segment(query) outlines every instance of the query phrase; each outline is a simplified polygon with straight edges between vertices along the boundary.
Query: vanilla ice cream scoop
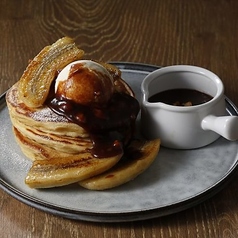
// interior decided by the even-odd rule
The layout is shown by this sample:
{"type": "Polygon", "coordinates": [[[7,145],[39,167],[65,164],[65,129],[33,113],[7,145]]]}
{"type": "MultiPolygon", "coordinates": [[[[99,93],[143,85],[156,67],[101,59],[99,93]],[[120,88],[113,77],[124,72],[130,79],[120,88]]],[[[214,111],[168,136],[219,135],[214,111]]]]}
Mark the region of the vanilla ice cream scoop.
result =
{"type": "Polygon", "coordinates": [[[104,104],[108,102],[112,95],[114,90],[114,86],[113,79],[110,73],[101,65],[93,61],[89,60],[79,60],[69,64],[61,71],[56,79],[55,86],[55,92],[56,94],[74,102],[83,105],[91,105],[104,104]]]}

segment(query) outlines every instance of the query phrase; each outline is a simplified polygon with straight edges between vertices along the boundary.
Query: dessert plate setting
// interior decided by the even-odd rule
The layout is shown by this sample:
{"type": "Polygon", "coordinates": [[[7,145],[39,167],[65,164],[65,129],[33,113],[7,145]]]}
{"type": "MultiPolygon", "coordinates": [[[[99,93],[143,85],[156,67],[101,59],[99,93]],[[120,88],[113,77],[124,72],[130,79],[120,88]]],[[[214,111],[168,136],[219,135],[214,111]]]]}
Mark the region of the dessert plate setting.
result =
{"type": "MultiPolygon", "coordinates": [[[[132,181],[119,187],[103,191],[91,191],[83,188],[75,184],[62,187],[46,189],[30,189],[24,182],[26,174],[30,167],[32,162],[24,156],[16,142],[12,131],[12,127],[5,101],[5,93],[0,97],[0,117],[1,125],[0,138],[1,142],[0,147],[0,187],[13,197],[24,203],[41,210],[56,215],[71,219],[100,222],[123,222],[149,219],[164,216],[178,212],[199,204],[217,193],[229,183],[237,169],[238,159],[238,150],[237,141],[233,142],[227,140],[222,137],[210,144],[204,147],[196,149],[184,150],[170,149],[162,147],[152,165],[142,174],[132,181]]],[[[141,102],[141,84],[144,78],[151,72],[159,68],[158,66],[123,62],[111,62],[115,65],[122,71],[122,77],[131,87],[135,93],[137,99],[141,102]]],[[[238,115],[237,107],[226,97],[226,111],[228,115],[238,115]]],[[[138,127],[140,123],[140,114],[137,121],[138,127]]]]}

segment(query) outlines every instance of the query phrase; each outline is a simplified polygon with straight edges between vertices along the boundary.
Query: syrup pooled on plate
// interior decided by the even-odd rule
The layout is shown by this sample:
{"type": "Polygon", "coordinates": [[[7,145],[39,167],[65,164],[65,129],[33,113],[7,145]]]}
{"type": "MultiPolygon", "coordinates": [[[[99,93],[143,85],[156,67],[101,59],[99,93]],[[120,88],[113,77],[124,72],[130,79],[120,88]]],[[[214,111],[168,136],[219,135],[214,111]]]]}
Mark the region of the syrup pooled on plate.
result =
{"type": "Polygon", "coordinates": [[[194,106],[202,104],[207,102],[211,100],[213,97],[203,92],[197,91],[199,90],[189,89],[172,89],[164,91],[158,93],[154,95],[149,98],[149,102],[160,102],[171,105],[176,106],[194,106]]]}

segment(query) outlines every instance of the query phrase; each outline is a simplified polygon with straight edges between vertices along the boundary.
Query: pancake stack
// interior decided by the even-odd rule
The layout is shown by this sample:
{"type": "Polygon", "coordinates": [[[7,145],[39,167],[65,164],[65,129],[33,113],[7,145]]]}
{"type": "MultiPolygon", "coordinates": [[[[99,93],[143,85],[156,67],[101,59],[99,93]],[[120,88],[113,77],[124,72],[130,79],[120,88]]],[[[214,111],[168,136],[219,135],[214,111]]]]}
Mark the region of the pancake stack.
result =
{"type": "Polygon", "coordinates": [[[75,154],[83,152],[92,147],[92,144],[86,131],[82,128],[75,124],[70,122],[62,116],[55,114],[49,107],[45,106],[37,108],[29,108],[18,98],[18,82],[7,92],[6,99],[12,123],[14,127],[14,132],[19,143],[24,153],[32,160],[49,160],[53,158],[69,156],[67,154],[75,154]]]}
{"type": "MultiPolygon", "coordinates": [[[[27,175],[25,180],[26,184],[32,188],[47,188],[67,185],[72,183],[76,183],[88,189],[97,190],[102,190],[111,188],[120,185],[133,179],[149,167],[155,158],[158,152],[160,144],[160,140],[149,141],[139,140],[133,138],[135,120],[140,106],[135,101],[133,92],[129,86],[122,80],[120,71],[114,66],[108,64],[97,62],[107,70],[113,80],[113,95],[117,95],[122,96],[134,101],[135,109],[128,119],[129,123],[120,124],[120,128],[111,130],[104,133],[103,129],[91,131],[87,128],[94,128],[81,122],[82,119],[73,120],[65,111],[55,110],[52,104],[52,99],[58,95],[52,90],[58,73],[66,66],[71,63],[81,59],[83,55],[83,51],[77,48],[72,39],[64,37],[53,44],[44,48],[29,64],[20,80],[7,92],[6,99],[15,137],[24,154],[32,161],[32,166],[27,175]],[[105,140],[105,135],[118,135],[111,145],[117,149],[109,153],[104,152],[99,156],[94,154],[95,142],[92,138],[101,138],[102,133],[104,135],[103,140],[105,140]]],[[[108,110],[106,106],[96,108],[91,105],[82,106],[95,112],[108,110]]],[[[107,149],[111,151],[109,145],[107,149]]],[[[77,110],[77,119],[79,114],[77,110]]],[[[70,104],[76,106],[76,104],[70,104]]]]}

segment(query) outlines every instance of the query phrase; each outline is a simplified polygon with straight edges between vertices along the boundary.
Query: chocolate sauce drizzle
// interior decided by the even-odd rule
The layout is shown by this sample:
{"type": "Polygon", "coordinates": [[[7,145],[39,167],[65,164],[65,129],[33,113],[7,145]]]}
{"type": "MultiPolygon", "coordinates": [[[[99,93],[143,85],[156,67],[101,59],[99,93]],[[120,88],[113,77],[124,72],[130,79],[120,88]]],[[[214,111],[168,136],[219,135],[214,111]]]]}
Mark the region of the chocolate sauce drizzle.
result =
{"type": "Polygon", "coordinates": [[[93,146],[92,150],[90,151],[96,158],[110,157],[123,153],[123,148],[129,141],[134,131],[135,120],[140,109],[138,101],[133,97],[125,93],[114,92],[107,105],[99,106],[87,106],[78,104],[54,92],[54,83],[53,83],[46,103],[51,110],[59,115],[63,116],[72,122],[77,124],[85,129],[89,133],[93,146]]]}

